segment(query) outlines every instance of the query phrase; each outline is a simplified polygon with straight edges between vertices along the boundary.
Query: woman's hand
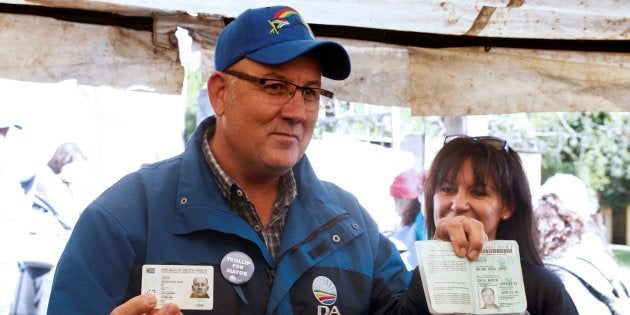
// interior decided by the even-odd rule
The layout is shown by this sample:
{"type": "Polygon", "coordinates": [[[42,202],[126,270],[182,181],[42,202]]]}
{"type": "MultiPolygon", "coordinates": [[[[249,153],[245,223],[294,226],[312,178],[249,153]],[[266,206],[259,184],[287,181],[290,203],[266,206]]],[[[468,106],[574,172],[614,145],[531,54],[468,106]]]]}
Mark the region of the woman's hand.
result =
{"type": "Polygon", "coordinates": [[[437,224],[434,239],[446,240],[450,241],[455,252],[458,257],[466,257],[472,260],[477,259],[483,246],[483,242],[489,240],[484,230],[483,224],[478,220],[464,216],[457,216],[455,217],[446,217],[439,220],[437,224]]]}

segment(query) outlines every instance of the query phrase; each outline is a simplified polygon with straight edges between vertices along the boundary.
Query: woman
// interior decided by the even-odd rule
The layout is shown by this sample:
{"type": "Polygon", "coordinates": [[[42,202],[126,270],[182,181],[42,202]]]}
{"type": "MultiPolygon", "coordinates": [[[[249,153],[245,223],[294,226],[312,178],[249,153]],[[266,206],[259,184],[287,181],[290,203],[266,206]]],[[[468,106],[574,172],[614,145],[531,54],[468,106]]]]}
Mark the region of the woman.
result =
{"type": "Polygon", "coordinates": [[[591,202],[586,184],[576,176],[565,174],[556,174],[547,180],[541,188],[541,193],[534,210],[539,236],[538,251],[546,266],[560,277],[581,314],[630,314],[630,301],[629,286],[625,281],[605,237],[605,227],[596,214],[597,209],[595,203],[591,202]]]}
{"type": "MultiPolygon", "coordinates": [[[[443,148],[438,152],[429,171],[424,188],[428,236],[435,235],[437,222],[441,219],[460,216],[481,222],[489,240],[516,240],[519,246],[527,305],[528,314],[577,314],[576,308],[559,278],[545,268],[536,250],[536,238],[530,189],[519,157],[515,151],[510,148],[505,140],[492,137],[447,136],[443,148]]],[[[411,282],[421,285],[417,269],[411,282]]],[[[416,299],[416,303],[427,304],[423,296],[416,299]]],[[[410,289],[409,294],[413,294],[414,290],[410,289]]]]}
{"type": "Polygon", "coordinates": [[[419,199],[419,193],[421,192],[424,179],[424,172],[416,170],[412,168],[405,171],[396,177],[390,187],[390,194],[394,199],[396,211],[401,220],[399,226],[392,232],[388,236],[398,247],[404,262],[409,270],[413,270],[417,265],[417,261],[414,243],[419,240],[423,240],[427,239],[423,213],[422,213],[419,199]]]}

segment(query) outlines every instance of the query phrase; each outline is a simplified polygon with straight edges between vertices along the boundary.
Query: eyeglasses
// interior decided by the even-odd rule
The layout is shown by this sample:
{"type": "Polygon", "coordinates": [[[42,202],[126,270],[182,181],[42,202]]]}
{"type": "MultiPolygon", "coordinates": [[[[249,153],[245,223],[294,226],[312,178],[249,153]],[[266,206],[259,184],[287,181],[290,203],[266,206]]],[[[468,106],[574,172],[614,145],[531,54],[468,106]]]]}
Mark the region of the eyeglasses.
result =
{"type": "Polygon", "coordinates": [[[328,105],[333,97],[333,92],[324,89],[318,88],[300,86],[296,84],[282,80],[266,78],[258,78],[238,71],[230,70],[223,72],[241,79],[260,85],[267,96],[274,105],[281,105],[287,103],[292,99],[298,90],[301,90],[301,94],[307,109],[314,110],[319,107],[324,108],[328,105]]]}
{"type": "Polygon", "coordinates": [[[467,139],[474,142],[481,142],[489,144],[497,149],[504,150],[505,152],[509,152],[509,146],[506,140],[496,137],[490,136],[486,136],[472,137],[464,135],[447,135],[444,140],[445,145],[453,140],[461,138],[463,139],[467,139]]]}

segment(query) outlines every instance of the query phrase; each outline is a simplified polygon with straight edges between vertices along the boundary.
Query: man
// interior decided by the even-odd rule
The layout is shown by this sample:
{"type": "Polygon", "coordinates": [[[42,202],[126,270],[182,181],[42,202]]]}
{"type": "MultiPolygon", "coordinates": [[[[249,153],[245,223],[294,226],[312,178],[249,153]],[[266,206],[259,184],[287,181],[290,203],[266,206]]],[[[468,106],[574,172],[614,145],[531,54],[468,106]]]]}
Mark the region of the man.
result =
{"type": "Polygon", "coordinates": [[[488,287],[486,287],[481,290],[482,299],[484,304],[482,308],[485,309],[494,309],[498,307],[495,303],[495,294],[493,289],[488,287]]]}
{"type": "MultiPolygon", "coordinates": [[[[201,122],[180,156],[148,166],[127,176],[110,188],[83,212],[57,270],[48,314],[102,314],[113,310],[111,314],[146,314],[156,306],[156,297],[151,294],[139,295],[143,264],[211,266],[214,272],[207,294],[214,300],[212,314],[286,314],[297,313],[356,314],[395,311],[411,278],[392,243],[378,231],[377,225],[354,196],[332,184],[318,180],[304,152],[312,136],[321,103],[333,95],[321,87],[321,75],[339,81],[350,74],[350,61],[344,48],[337,43],[316,40],[297,12],[287,6],[247,10],[227,26],[218,38],[215,55],[215,70],[208,81],[208,91],[215,115],[201,122]],[[227,262],[236,262],[239,268],[233,269],[227,262]]],[[[469,220],[456,217],[439,225],[436,235],[451,239],[456,249],[475,259],[481,247],[483,230],[469,220]]],[[[180,314],[179,305],[168,304],[151,314],[180,314]]]]}
{"type": "Polygon", "coordinates": [[[193,278],[193,283],[191,287],[192,288],[192,292],[190,296],[190,298],[209,298],[208,291],[209,287],[207,278],[202,276],[201,276],[193,278]]]}

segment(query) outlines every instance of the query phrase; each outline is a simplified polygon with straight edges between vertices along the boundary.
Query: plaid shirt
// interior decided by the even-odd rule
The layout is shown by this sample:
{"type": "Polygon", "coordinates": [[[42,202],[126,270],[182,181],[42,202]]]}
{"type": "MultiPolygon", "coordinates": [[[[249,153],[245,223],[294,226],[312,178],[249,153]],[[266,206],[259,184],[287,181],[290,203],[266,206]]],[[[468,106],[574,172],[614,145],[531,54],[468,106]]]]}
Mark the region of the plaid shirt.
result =
{"type": "Polygon", "coordinates": [[[215,129],[214,122],[205,129],[202,145],[202,151],[222,195],[228,202],[233,210],[249,224],[265,242],[266,245],[274,258],[276,257],[280,243],[286,215],[290,204],[295,200],[297,193],[296,184],[292,170],[280,177],[278,192],[269,226],[265,229],[253,203],[248,199],[246,194],[232,178],[224,172],[214,157],[210,149],[208,141],[214,135],[215,129]]]}

